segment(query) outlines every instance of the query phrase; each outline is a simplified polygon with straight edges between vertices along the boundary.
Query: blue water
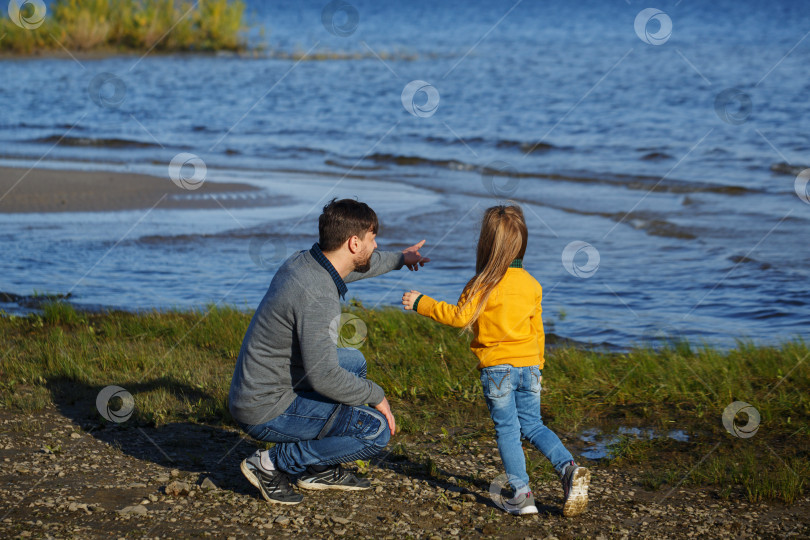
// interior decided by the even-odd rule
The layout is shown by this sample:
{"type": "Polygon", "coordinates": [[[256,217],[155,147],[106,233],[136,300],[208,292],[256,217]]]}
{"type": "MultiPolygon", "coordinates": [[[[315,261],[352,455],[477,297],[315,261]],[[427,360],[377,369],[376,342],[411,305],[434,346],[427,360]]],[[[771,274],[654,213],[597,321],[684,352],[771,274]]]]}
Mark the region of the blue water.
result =
{"type": "MultiPolygon", "coordinates": [[[[294,201],[283,206],[240,208],[223,199],[218,209],[0,215],[0,292],[69,292],[76,304],[130,309],[202,306],[220,302],[255,308],[273,275],[273,262],[317,240],[317,215],[331,197],[356,197],[371,204],[381,217],[380,249],[399,249],[425,238],[430,265],[416,274],[403,271],[350,285],[350,292],[368,306],[397,305],[403,290],[414,289],[453,302],[473,270],[478,220],[486,207],[508,198],[522,203],[531,235],[524,265],[543,284],[546,330],[578,340],[622,346],[673,334],[726,347],[740,337],[770,344],[806,334],[810,323],[810,251],[806,246],[810,208],[796,193],[796,172],[772,173],[772,164],[810,167],[809,116],[810,6],[800,2],[660,2],[655,5],[672,20],[672,35],[661,45],[646,44],[634,31],[634,18],[647,5],[634,2],[353,2],[360,22],[347,38],[329,34],[322,22],[323,2],[249,2],[252,44],[258,43],[263,25],[268,52],[256,55],[133,55],[96,59],[6,59],[0,62],[0,165],[133,171],[165,177],[172,197],[184,193],[168,180],[167,165],[178,152],[193,152],[208,164],[208,181],[245,181],[294,201]],[[589,242],[599,254],[599,267],[591,277],[576,277],[563,266],[563,251],[573,241],[589,242]],[[430,83],[439,99],[434,114],[418,117],[406,111],[400,94],[413,79],[430,83]],[[116,75],[126,95],[118,107],[99,107],[87,87],[102,72],[116,75]],[[306,51],[354,54],[360,58],[298,62],[283,56],[306,51]],[[750,98],[750,113],[736,101],[716,111],[716,96],[730,87],[750,98]]],[[[415,104],[432,106],[420,92],[415,104]]],[[[338,13],[337,25],[351,21],[338,13]]]]}

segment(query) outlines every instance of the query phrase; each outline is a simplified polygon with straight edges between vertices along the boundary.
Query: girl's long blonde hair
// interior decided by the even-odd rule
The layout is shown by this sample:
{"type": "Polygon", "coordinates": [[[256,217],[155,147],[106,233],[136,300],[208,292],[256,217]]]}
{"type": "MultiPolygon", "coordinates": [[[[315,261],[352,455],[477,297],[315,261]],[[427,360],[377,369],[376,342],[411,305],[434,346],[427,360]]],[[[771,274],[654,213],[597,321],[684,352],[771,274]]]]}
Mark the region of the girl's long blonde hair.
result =
{"type": "Polygon", "coordinates": [[[501,280],[514,259],[524,257],[527,245],[528,233],[522,209],[516,204],[493,206],[484,211],[477,249],[476,264],[476,274],[466,284],[459,300],[465,299],[460,308],[461,313],[475,297],[480,298],[471,317],[463,327],[461,332],[471,332],[487,302],[492,291],[501,280]]]}

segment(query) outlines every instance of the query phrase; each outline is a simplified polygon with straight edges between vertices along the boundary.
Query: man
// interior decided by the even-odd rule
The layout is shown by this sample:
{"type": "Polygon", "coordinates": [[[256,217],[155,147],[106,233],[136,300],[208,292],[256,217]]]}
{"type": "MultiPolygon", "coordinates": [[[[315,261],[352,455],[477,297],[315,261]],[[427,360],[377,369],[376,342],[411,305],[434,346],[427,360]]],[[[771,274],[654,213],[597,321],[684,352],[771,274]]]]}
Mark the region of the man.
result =
{"type": "Polygon", "coordinates": [[[332,199],[319,218],[319,240],[311,249],[298,252],[286,260],[276,273],[247,330],[236,365],[229,393],[229,408],[233,417],[248,434],[257,439],[277,443],[270,451],[257,451],[241,463],[242,472],[270,503],[297,504],[304,498],[292,489],[291,476],[298,476],[297,484],[300,489],[362,490],[370,488],[370,483],[342,469],[341,463],[370,458],[384,448],[396,430],[395,421],[383,390],[375,383],[366,379],[366,362],[358,349],[337,347],[340,317],[340,296],[345,299],[346,283],[382,274],[406,266],[413,272],[431,260],[418,254],[424,241],[401,252],[377,252],[375,239],[379,226],[376,214],[368,205],[351,199],[332,199]]]}

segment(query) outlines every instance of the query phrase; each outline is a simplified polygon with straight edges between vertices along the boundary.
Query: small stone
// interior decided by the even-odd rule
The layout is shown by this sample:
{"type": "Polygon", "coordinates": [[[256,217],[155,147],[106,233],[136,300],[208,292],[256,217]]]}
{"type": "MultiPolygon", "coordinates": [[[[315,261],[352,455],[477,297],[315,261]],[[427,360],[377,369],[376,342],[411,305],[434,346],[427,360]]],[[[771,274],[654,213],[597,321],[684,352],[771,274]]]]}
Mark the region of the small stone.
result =
{"type": "Polygon", "coordinates": [[[343,525],[348,525],[350,521],[348,519],[340,517],[331,517],[332,521],[335,523],[343,525]]]}
{"type": "Polygon", "coordinates": [[[170,472],[171,477],[175,478],[179,476],[180,475],[180,471],[177,469],[172,469],[170,472]]]}
{"type": "Polygon", "coordinates": [[[276,517],[273,523],[283,526],[289,525],[290,521],[289,517],[283,515],[279,515],[281,516],[276,517]]]}
{"type": "Polygon", "coordinates": [[[205,477],[201,483],[200,487],[203,492],[213,491],[219,489],[216,485],[211,479],[210,477],[205,477]]]}
{"type": "Polygon", "coordinates": [[[179,481],[173,481],[167,485],[165,489],[165,493],[170,496],[174,496],[176,497],[189,495],[191,491],[191,487],[188,483],[179,481]]]}
{"type": "Polygon", "coordinates": [[[142,505],[136,505],[132,506],[128,506],[118,511],[122,515],[145,515],[148,511],[146,507],[142,505]]]}
{"type": "Polygon", "coordinates": [[[70,438],[77,439],[81,438],[81,436],[80,434],[76,432],[72,432],[70,435],[70,438]]]}

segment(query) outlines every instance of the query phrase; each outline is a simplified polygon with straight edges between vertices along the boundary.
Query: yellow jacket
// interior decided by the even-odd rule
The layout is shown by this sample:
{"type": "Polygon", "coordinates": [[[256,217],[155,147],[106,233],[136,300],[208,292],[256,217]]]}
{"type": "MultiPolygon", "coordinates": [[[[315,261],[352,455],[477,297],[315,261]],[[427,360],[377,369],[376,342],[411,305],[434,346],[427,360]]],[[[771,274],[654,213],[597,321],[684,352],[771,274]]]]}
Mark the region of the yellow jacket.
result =
{"type": "MultiPolygon", "coordinates": [[[[541,315],[542,287],[532,275],[522,268],[520,259],[516,259],[501,280],[492,291],[483,310],[473,327],[474,337],[470,348],[479,360],[478,368],[507,364],[517,367],[538,366],[542,369],[544,365],[544,351],[545,337],[541,315]]],[[[472,315],[479,300],[478,295],[462,311],[461,306],[466,299],[464,292],[456,305],[437,301],[423,294],[417,299],[415,308],[418,313],[444,324],[456,327],[463,327],[472,315]]]]}

